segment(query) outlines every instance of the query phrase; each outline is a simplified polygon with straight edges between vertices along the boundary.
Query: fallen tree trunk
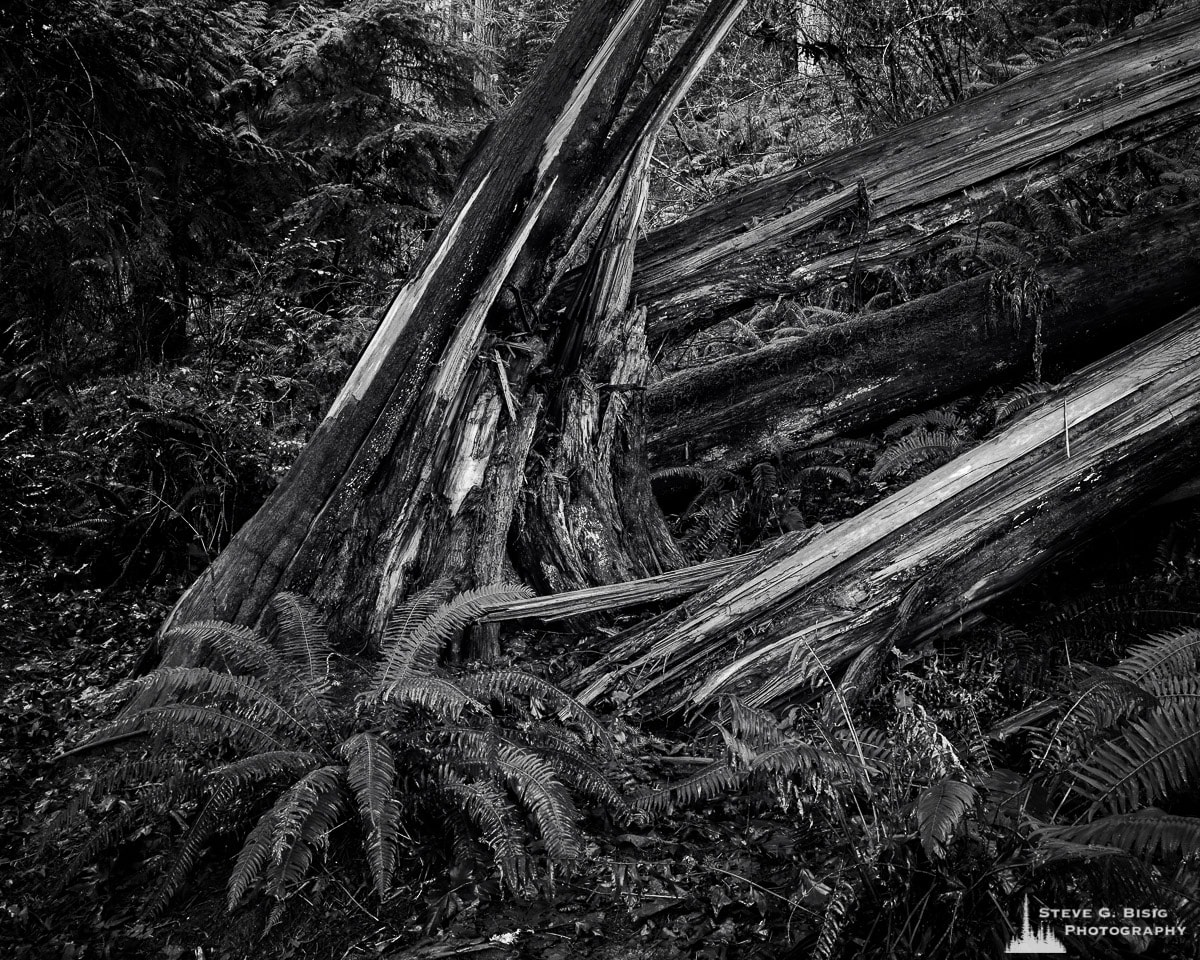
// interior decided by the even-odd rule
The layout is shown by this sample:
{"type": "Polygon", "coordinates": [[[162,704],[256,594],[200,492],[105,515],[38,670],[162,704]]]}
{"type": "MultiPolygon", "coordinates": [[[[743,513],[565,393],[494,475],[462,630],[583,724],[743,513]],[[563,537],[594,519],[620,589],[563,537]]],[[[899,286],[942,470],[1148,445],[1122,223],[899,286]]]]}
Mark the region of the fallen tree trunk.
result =
{"type": "Polygon", "coordinates": [[[639,247],[633,294],[648,310],[652,345],[674,343],[757,302],[796,292],[815,274],[845,271],[887,261],[929,245],[1005,197],[1020,194],[1041,174],[1170,135],[1195,123],[1200,115],[1200,8],[1193,7],[1057,62],[1049,63],[939,113],[787,173],[765,179],[703,207],[679,223],[653,232],[639,247]]]}
{"type": "Polygon", "coordinates": [[[1047,561],[1096,532],[1112,516],[1149,501],[1194,473],[1200,463],[1200,308],[1072,377],[1047,401],[986,442],[807,545],[786,537],[718,584],[625,639],[580,677],[581,700],[591,702],[620,684],[629,684],[634,698],[660,697],[674,708],[704,708],[731,692],[756,705],[777,706],[831,681],[849,663],[852,683],[882,651],[920,640],[973,613],[992,598],[1023,581],[1047,561]]]}
{"type": "Polygon", "coordinates": [[[647,408],[651,423],[650,446],[655,466],[711,462],[734,468],[843,435],[868,431],[910,413],[1009,378],[1037,379],[1042,364],[1052,380],[1061,361],[1077,366],[1145,333],[1159,322],[1200,302],[1200,204],[1195,202],[1077,239],[1030,270],[997,269],[898,307],[864,315],[665,379],[647,391],[647,408]]]}

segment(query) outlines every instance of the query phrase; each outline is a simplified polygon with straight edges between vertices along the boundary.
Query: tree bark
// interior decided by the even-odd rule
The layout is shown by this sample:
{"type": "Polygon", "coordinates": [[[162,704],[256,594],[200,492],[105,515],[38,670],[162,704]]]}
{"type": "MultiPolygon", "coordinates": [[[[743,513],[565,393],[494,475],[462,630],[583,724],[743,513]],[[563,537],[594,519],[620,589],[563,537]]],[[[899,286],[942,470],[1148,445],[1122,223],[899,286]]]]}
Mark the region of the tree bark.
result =
{"type": "Polygon", "coordinates": [[[634,698],[660,697],[672,709],[704,709],[730,692],[755,705],[777,706],[827,687],[848,664],[852,684],[889,648],[913,643],[973,614],[991,599],[1027,579],[1048,560],[1095,533],[1113,514],[1129,512],[1194,474],[1200,463],[1200,308],[1074,376],[1047,401],[986,442],[822,536],[807,542],[788,535],[718,584],[624,640],[580,677],[581,699],[590,703],[619,684],[629,684],[634,698]]]}
{"type": "Polygon", "coordinates": [[[656,466],[711,462],[735,468],[844,435],[869,431],[903,416],[1009,378],[1056,379],[1064,363],[1076,368],[1147,332],[1160,321],[1200,302],[1200,203],[1194,202],[1084,236],[1041,260],[1034,270],[994,270],[901,306],[859,316],[688,372],[676,374],[654,385],[647,393],[651,453],[656,466]],[[1042,304],[1023,312],[1006,309],[1004,295],[1015,289],[1027,295],[1020,302],[1042,304]]]}
{"type": "Polygon", "coordinates": [[[648,310],[651,347],[671,345],[758,302],[796,293],[819,275],[844,274],[929,248],[1002,198],[1020,194],[1037,177],[1176,133],[1200,119],[1200,8],[1193,7],[1064,59],[1050,63],[931,116],[794,170],[756,182],[702,208],[679,223],[653,232],[640,246],[633,294],[648,310]]]}
{"type": "Polygon", "coordinates": [[[548,332],[526,329],[518,308],[522,295],[532,302],[553,263],[570,247],[598,191],[597,174],[606,165],[605,142],[657,25],[665,0],[588,1],[577,10],[527,90],[489,130],[408,284],[391,305],[342,391],[285,479],[207,571],[182,598],[167,623],[209,618],[245,623],[257,622],[271,596],[284,588],[306,593],[322,604],[336,631],[348,637],[378,634],[396,600],[415,584],[442,573],[464,571],[481,523],[492,522],[478,507],[481,485],[498,445],[510,451],[523,438],[521,423],[504,420],[498,365],[479,360],[503,353],[508,359],[508,381],[518,380],[544,356],[548,332]],[[505,305],[502,288],[517,302],[505,305]]]}
{"type": "MultiPolygon", "coordinates": [[[[556,364],[570,353],[564,343],[604,345],[589,328],[608,314],[589,310],[566,319],[537,309],[572,251],[583,248],[600,213],[620,199],[617,190],[747,0],[713,0],[666,74],[615,133],[611,132],[667,0],[587,1],[575,12],[535,79],[506,115],[485,133],[448,210],[409,283],[391,306],[344,388],[279,489],[182,599],[165,625],[204,617],[253,624],[273,594],[284,589],[306,593],[322,605],[337,635],[378,637],[395,602],[415,586],[447,576],[464,586],[496,582],[504,572],[510,523],[544,409],[561,409],[556,364]]],[[[624,464],[637,461],[640,437],[630,434],[607,449],[621,449],[624,464]]],[[[619,495],[640,483],[634,474],[615,470],[619,495]]],[[[632,530],[625,539],[632,544],[643,531],[632,530]]],[[[620,295],[628,296],[627,268],[620,295]]]]}

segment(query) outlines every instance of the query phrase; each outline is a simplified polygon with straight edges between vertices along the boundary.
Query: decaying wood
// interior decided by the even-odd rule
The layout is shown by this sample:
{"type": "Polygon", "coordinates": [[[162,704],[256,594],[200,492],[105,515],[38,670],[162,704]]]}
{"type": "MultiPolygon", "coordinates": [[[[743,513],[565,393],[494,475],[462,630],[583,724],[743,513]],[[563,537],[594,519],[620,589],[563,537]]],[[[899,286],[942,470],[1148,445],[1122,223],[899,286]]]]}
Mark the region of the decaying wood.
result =
{"type": "Polygon", "coordinates": [[[673,569],[684,563],[655,500],[646,466],[643,392],[649,377],[644,308],[630,309],[629,298],[635,250],[647,200],[649,164],[658,135],[703,65],[729,30],[746,0],[725,0],[710,5],[666,72],[619,139],[602,221],[549,360],[558,385],[530,462],[515,546],[518,565],[540,588],[556,591],[624,581],[673,569]]]}
{"type": "Polygon", "coordinates": [[[619,685],[628,685],[636,698],[659,697],[673,708],[705,708],[725,693],[735,693],[751,704],[776,706],[827,682],[853,662],[860,666],[877,650],[914,643],[977,611],[986,602],[1027,578],[1049,559],[1095,533],[1108,518],[1149,501],[1195,473],[1200,461],[1200,308],[1072,377],[1039,406],[987,441],[805,546],[783,539],[738,572],[624,640],[581,677],[581,698],[589,703],[619,685]]]}
{"type": "Polygon", "coordinates": [[[525,308],[543,301],[564,257],[580,246],[644,143],[648,142],[732,24],[746,0],[714,0],[648,99],[617,123],[667,0],[584,0],[556,40],[539,72],[511,108],[486,131],[440,224],[409,281],[386,314],[340,394],[283,482],[179,603],[164,626],[202,618],[254,624],[271,596],[283,589],[306,593],[321,605],[337,636],[377,638],[397,600],[434,578],[451,577],[461,587],[494,582],[504,576],[510,525],[542,415],[556,400],[554,359],[563,356],[562,341],[580,334],[552,313],[525,308]]]}
{"type": "Polygon", "coordinates": [[[998,269],[897,307],[858,316],[660,381],[647,394],[652,460],[657,467],[710,462],[733,468],[843,436],[871,430],[915,411],[1007,379],[1057,378],[1064,362],[1079,367],[1200,302],[1200,204],[1195,202],[1110,227],[1076,240],[1042,258],[1036,267],[998,269]]]}
{"type": "Polygon", "coordinates": [[[506,364],[510,395],[545,352],[536,335],[523,340],[519,312],[497,301],[507,284],[532,302],[538,280],[573,242],[598,191],[597,174],[608,163],[604,146],[665,8],[665,0],[588,0],[578,8],[526,90],[486,135],[409,281],[390,307],[341,392],[282,483],[178,604],[168,623],[213,618],[243,623],[256,622],[270,597],[283,588],[306,593],[322,604],[338,633],[377,635],[397,599],[425,577],[463,572],[489,517],[475,508],[496,445],[521,443],[522,433],[508,421],[495,354],[506,364]]]}
{"type": "Polygon", "coordinates": [[[640,246],[634,281],[636,300],[648,308],[652,344],[675,342],[758,301],[792,293],[816,275],[860,269],[934,243],[1004,197],[1018,195],[1055,170],[1172,134],[1200,118],[1200,8],[1190,8],[1059,61],[1048,63],[937,114],[794,170],[756,182],[704,207],[677,224],[653,232],[640,246]]]}

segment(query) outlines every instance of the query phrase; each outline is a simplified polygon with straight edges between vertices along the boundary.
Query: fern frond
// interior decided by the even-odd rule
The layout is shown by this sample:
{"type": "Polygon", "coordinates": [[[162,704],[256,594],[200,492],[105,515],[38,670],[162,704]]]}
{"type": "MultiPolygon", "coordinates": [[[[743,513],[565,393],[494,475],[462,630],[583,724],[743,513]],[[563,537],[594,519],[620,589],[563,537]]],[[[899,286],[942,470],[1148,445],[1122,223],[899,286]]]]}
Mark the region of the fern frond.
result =
{"type": "Polygon", "coordinates": [[[801,467],[799,471],[802,476],[821,476],[848,485],[853,483],[853,476],[849,470],[844,467],[826,464],[816,464],[801,467]]]}
{"type": "Polygon", "coordinates": [[[392,656],[394,651],[409,651],[414,634],[422,624],[432,617],[453,594],[454,586],[449,579],[440,579],[399,605],[390,616],[383,632],[380,643],[385,660],[392,656]]]}
{"type": "Polygon", "coordinates": [[[945,853],[946,847],[966,814],[978,802],[978,793],[972,786],[950,778],[946,778],[925,788],[916,800],[915,811],[920,841],[927,855],[932,859],[941,858],[945,853]]]}
{"type": "Polygon", "coordinates": [[[275,813],[273,806],[265,811],[245,839],[239,852],[227,883],[227,907],[231,913],[240,903],[251,884],[261,876],[271,854],[275,813]]]}
{"type": "Polygon", "coordinates": [[[673,479],[683,479],[696,481],[707,485],[721,482],[734,480],[736,476],[730,471],[714,468],[710,468],[687,465],[682,465],[656,469],[649,474],[651,482],[673,479]]]}
{"type": "Polygon", "coordinates": [[[711,514],[701,515],[705,523],[702,527],[682,540],[680,546],[685,555],[697,559],[711,559],[719,547],[731,545],[740,527],[744,505],[732,498],[726,503],[718,506],[711,514]]]}
{"type": "Polygon", "coordinates": [[[316,699],[322,699],[331,686],[330,665],[333,653],[321,615],[310,600],[292,592],[280,592],[272,598],[269,605],[276,618],[276,630],[272,638],[285,657],[299,668],[299,677],[316,699]]]}
{"type": "Polygon", "coordinates": [[[64,866],[55,886],[59,890],[94,861],[102,853],[120,843],[141,821],[145,812],[136,805],[125,804],[121,806],[115,816],[110,816],[87,834],[82,843],[73,850],[70,858],[64,866]]]}
{"type": "MultiPolygon", "coordinates": [[[[175,701],[196,698],[211,702],[230,701],[238,716],[246,721],[274,728],[281,734],[290,733],[314,741],[319,739],[300,716],[291,708],[280,701],[271,689],[256,678],[227,674],[201,667],[172,667],[161,668],[133,681],[134,687],[140,692],[145,692],[152,702],[175,701]]],[[[132,713],[126,719],[135,720],[142,713],[132,713]]]]}
{"type": "Polygon", "coordinates": [[[1086,760],[1074,766],[1070,773],[1074,788],[1092,802],[1093,810],[1105,809],[1120,814],[1181,791],[1194,789],[1195,779],[1200,773],[1200,710],[1192,703],[1172,705],[1132,722],[1120,738],[1099,745],[1086,760]]]}
{"type": "Polygon", "coordinates": [[[535,675],[520,670],[497,670],[477,674],[464,678],[463,686],[481,699],[490,697],[502,699],[513,694],[538,698],[545,701],[557,711],[560,719],[574,721],[591,739],[611,745],[611,737],[597,717],[584,705],[551,682],[535,675]]]}
{"type": "Polygon", "coordinates": [[[775,716],[768,710],[750,706],[734,695],[728,695],[725,699],[725,705],[728,710],[730,730],[733,736],[745,741],[756,749],[760,749],[777,745],[784,741],[784,735],[775,716]]]}
{"type": "Polygon", "coordinates": [[[530,817],[544,841],[548,855],[553,859],[570,860],[580,857],[582,845],[576,825],[578,814],[568,794],[549,764],[526,747],[497,733],[458,728],[448,732],[448,742],[456,749],[451,765],[503,781],[522,808],[530,817]]]}
{"type": "Polygon", "coordinates": [[[1061,759],[1080,743],[1090,742],[1092,736],[1128,717],[1152,708],[1159,703],[1155,697],[1137,684],[1108,670],[1083,664],[1076,670],[1083,673],[1084,679],[1078,683],[1073,692],[1074,698],[1057,722],[1044,737],[1038,731],[1031,735],[1040,755],[1038,765],[1044,764],[1052,757],[1061,759]]]}
{"type": "Polygon", "coordinates": [[[315,856],[328,842],[328,835],[340,822],[347,799],[341,780],[341,767],[326,767],[312,773],[296,786],[307,801],[297,805],[300,815],[296,817],[290,803],[276,815],[268,876],[268,891],[281,902],[292,888],[305,878],[315,856]]]}
{"type": "Polygon", "coordinates": [[[119,719],[99,728],[71,752],[97,748],[110,742],[136,736],[152,734],[172,742],[201,742],[213,740],[225,740],[245,751],[264,750],[285,750],[294,746],[278,731],[215,708],[185,704],[171,704],[166,706],[146,708],[133,716],[119,719]]]}
{"type": "Polygon", "coordinates": [[[725,761],[717,761],[690,777],[641,794],[634,798],[633,805],[637,808],[651,813],[664,812],[676,803],[685,805],[713,798],[741,787],[748,776],[745,771],[737,769],[725,761]]]}
{"type": "Polygon", "coordinates": [[[539,756],[547,760],[553,768],[558,779],[574,791],[595,801],[608,810],[619,823],[629,823],[637,819],[637,813],[611,779],[587,758],[567,737],[555,737],[553,730],[541,729],[535,747],[539,756]]]}
{"type": "Polygon", "coordinates": [[[1034,404],[1054,390],[1053,385],[1039,381],[1032,381],[1019,384],[1006,392],[995,403],[993,413],[995,423],[1000,423],[1026,408],[1034,404]]]}
{"type": "Polygon", "coordinates": [[[494,783],[487,781],[468,781],[446,770],[438,779],[438,786],[448,797],[461,805],[468,817],[481,831],[484,842],[490,851],[500,872],[502,881],[515,891],[527,881],[528,867],[524,844],[524,835],[518,823],[516,810],[494,783]]]}
{"type": "Polygon", "coordinates": [[[191,622],[168,630],[162,640],[169,645],[182,644],[194,651],[193,662],[201,662],[210,651],[217,653],[226,672],[233,673],[253,672],[264,677],[283,668],[283,662],[280,656],[257,631],[247,627],[222,621],[209,620],[191,622]]]}
{"type": "Polygon", "coordinates": [[[1195,856],[1200,850],[1200,818],[1168,815],[1155,807],[1134,813],[1105,817],[1084,824],[1044,826],[1035,831],[1038,838],[1096,847],[1112,848],[1146,861],[1168,861],[1195,856]]]}
{"type": "Polygon", "coordinates": [[[448,602],[441,604],[432,615],[427,616],[408,633],[389,646],[378,673],[375,688],[377,696],[389,683],[402,679],[410,673],[429,674],[435,668],[440,650],[464,629],[495,607],[533,597],[533,592],[524,586],[489,585],[463,592],[448,602]]]}
{"type": "Polygon", "coordinates": [[[878,480],[897,473],[910,466],[936,458],[948,456],[958,451],[963,445],[962,438],[943,428],[934,429],[920,428],[889,445],[880,455],[871,472],[872,479],[878,480]]]}
{"type": "Polygon", "coordinates": [[[816,772],[822,779],[831,783],[864,782],[875,772],[873,768],[864,769],[857,756],[843,753],[836,753],[815,745],[792,739],[772,747],[752,760],[750,767],[752,772],[786,776],[798,773],[816,772]]]}
{"type": "Polygon", "coordinates": [[[206,801],[187,832],[169,856],[169,864],[156,889],[145,905],[146,915],[153,917],[159,914],[178,890],[194,867],[196,861],[211,838],[228,827],[230,809],[238,797],[238,784],[233,781],[225,781],[218,784],[206,801]]]}
{"type": "Polygon", "coordinates": [[[366,846],[368,860],[379,898],[386,898],[396,861],[399,827],[399,808],[394,796],[395,784],[395,766],[391,750],[383,740],[371,733],[360,733],[350,738],[339,747],[340,752],[347,762],[346,779],[357,802],[360,817],[366,829],[366,846]]]}
{"type": "Polygon", "coordinates": [[[311,771],[281,794],[274,807],[274,825],[272,839],[271,861],[276,865],[282,862],[291,848],[302,838],[305,825],[318,807],[331,801],[331,797],[344,795],[341,782],[344,771],[343,766],[330,764],[311,771]]]}
{"type": "Polygon", "coordinates": [[[757,495],[768,500],[774,498],[779,491],[778,473],[774,465],[768,462],[759,462],[754,465],[751,472],[752,488],[757,495]]]}
{"type": "Polygon", "coordinates": [[[938,408],[905,416],[888,427],[884,432],[885,437],[892,439],[919,428],[940,429],[952,434],[958,434],[964,431],[969,423],[954,409],[938,408]]]}
{"type": "Polygon", "coordinates": [[[1133,647],[1122,661],[1111,670],[1115,674],[1142,685],[1167,678],[1186,676],[1195,672],[1200,658],[1200,628],[1186,627],[1152,636],[1146,642],[1133,647]]]}
{"type": "Polygon", "coordinates": [[[199,652],[195,662],[202,662],[215,654],[223,671],[232,674],[250,674],[259,679],[268,681],[291,696],[296,705],[302,709],[308,719],[325,716],[326,705],[297,673],[295,667],[258,632],[242,626],[221,621],[197,621],[172,629],[164,638],[172,644],[182,643],[199,652]]]}
{"type": "Polygon", "coordinates": [[[448,678],[432,675],[410,674],[388,684],[378,693],[379,699],[395,705],[413,705],[429,711],[442,721],[457,722],[463,711],[469,709],[484,715],[491,715],[486,706],[473,697],[461,686],[448,678]]]}
{"type": "Polygon", "coordinates": [[[277,750],[261,752],[214,768],[209,774],[209,778],[217,780],[227,779],[240,783],[255,783],[285,774],[297,775],[306,773],[321,762],[321,758],[315,753],[295,750],[277,750]]]}

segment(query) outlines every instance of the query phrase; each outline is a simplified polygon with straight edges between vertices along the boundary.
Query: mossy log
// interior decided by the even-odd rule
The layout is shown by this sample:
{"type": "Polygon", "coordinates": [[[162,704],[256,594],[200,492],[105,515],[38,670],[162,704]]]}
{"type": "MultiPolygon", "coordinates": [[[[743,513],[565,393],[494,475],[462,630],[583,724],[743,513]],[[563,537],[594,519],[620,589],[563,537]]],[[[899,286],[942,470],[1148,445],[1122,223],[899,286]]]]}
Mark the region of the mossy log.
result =
{"type": "Polygon", "coordinates": [[[1195,474],[1200,464],[1200,308],[1069,378],[1044,401],[990,439],[822,536],[802,541],[788,535],[700,595],[627,636],[579,678],[580,699],[590,703],[621,685],[636,699],[685,710],[707,708],[727,693],[753,704],[775,707],[824,688],[850,667],[843,684],[856,685],[884,650],[916,642],[972,615],[992,598],[1023,582],[1048,561],[1093,535],[1115,516],[1127,514],[1195,474]]]}
{"type": "Polygon", "coordinates": [[[1068,57],[1043,65],[936,114],[788,172],[757,181],[703,207],[678,223],[652,232],[639,247],[634,279],[634,297],[648,308],[651,346],[675,343],[760,301],[796,293],[816,276],[864,269],[932,246],[1004,198],[1021,194],[1038,178],[1172,134],[1200,120],[1200,7],[1194,6],[1068,57]]]}
{"type": "Polygon", "coordinates": [[[865,314],[665,379],[648,390],[649,444],[654,466],[715,463],[733,468],[829,440],[875,429],[902,416],[1005,380],[1057,379],[1065,365],[1079,367],[1200,302],[1200,203],[1193,202],[1084,236],[1042,258],[1035,268],[994,270],[898,307],[865,314]]]}

